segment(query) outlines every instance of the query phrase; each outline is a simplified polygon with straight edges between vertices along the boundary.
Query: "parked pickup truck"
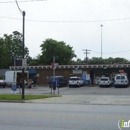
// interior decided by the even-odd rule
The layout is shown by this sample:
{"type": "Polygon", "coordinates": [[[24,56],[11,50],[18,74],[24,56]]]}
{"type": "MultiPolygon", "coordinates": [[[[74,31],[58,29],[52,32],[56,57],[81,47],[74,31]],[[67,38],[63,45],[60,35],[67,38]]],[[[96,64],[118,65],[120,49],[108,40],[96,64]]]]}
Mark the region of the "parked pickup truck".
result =
{"type": "Polygon", "coordinates": [[[76,86],[81,87],[79,86],[83,86],[83,80],[79,77],[70,77],[69,81],[68,82],[69,87],[76,86]]]}

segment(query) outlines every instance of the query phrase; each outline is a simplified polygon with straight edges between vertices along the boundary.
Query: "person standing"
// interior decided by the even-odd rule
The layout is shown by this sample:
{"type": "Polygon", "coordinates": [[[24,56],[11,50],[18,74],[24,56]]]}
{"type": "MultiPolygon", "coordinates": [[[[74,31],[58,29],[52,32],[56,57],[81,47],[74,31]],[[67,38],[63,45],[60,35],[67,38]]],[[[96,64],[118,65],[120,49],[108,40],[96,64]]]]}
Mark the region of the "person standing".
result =
{"type": "Polygon", "coordinates": [[[37,90],[37,79],[36,75],[33,79],[33,88],[36,88],[37,90]]]}

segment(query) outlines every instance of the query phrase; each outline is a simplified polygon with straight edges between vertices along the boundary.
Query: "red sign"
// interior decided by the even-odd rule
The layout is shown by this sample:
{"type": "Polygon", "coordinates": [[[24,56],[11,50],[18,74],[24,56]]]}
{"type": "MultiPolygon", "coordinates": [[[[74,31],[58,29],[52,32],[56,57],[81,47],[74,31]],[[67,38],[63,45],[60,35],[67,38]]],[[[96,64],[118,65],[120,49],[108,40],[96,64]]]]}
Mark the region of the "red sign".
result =
{"type": "Polygon", "coordinates": [[[54,67],[54,63],[52,61],[51,66],[54,67]]]}

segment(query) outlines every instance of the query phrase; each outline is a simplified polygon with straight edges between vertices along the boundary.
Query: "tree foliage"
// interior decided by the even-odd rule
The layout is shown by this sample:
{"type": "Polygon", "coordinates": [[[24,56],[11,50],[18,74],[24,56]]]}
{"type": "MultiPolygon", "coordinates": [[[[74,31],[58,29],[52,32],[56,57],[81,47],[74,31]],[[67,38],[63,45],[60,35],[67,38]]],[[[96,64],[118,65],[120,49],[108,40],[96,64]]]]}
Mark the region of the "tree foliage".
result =
{"type": "MultiPolygon", "coordinates": [[[[118,58],[113,58],[111,57],[104,59],[100,57],[93,57],[90,59],[88,59],[88,64],[116,64],[114,63],[119,64],[125,64],[130,63],[130,61],[124,58],[116,57],[118,58]]],[[[74,60],[73,63],[78,64],[84,64],[82,63],[86,64],[86,61],[84,60],[82,60],[78,58],[75,62],[74,60]]]]}
{"type": "Polygon", "coordinates": [[[89,59],[88,63],[89,61],[89,64],[112,64],[116,63],[119,64],[124,63],[128,63],[130,62],[126,59],[117,57],[118,58],[114,58],[110,57],[105,59],[103,59],[99,57],[100,58],[96,57],[91,58],[93,59],[89,59]]]}
{"type": "MultiPolygon", "coordinates": [[[[13,58],[16,57],[22,58],[22,34],[20,32],[16,31],[13,32],[13,33],[9,35],[5,34],[4,33],[3,37],[0,38],[0,62],[1,60],[0,64],[0,68],[7,68],[11,65],[13,65],[13,58]]],[[[29,55],[29,51],[27,47],[24,48],[25,57],[27,57],[29,55]]]]}
{"type": "MultiPolygon", "coordinates": [[[[11,56],[15,55],[16,56],[21,57],[22,55],[22,43],[23,45],[22,41],[22,37],[23,37],[21,33],[17,31],[14,31],[13,34],[8,35],[6,34],[4,35],[5,43],[8,48],[8,51],[11,56]]],[[[29,55],[29,51],[27,47],[24,48],[24,53],[25,55],[23,56],[27,57],[29,55]]]]}
{"type": "Polygon", "coordinates": [[[34,58],[30,57],[28,58],[29,64],[30,65],[40,65],[41,63],[40,64],[40,59],[41,55],[39,54],[40,55],[36,55],[38,56],[34,58]]]}
{"type": "Polygon", "coordinates": [[[51,64],[53,60],[53,56],[55,56],[55,62],[61,64],[69,64],[71,60],[75,57],[76,57],[76,56],[73,50],[71,49],[74,48],[69,45],[66,45],[65,42],[62,41],[60,42],[57,41],[52,39],[47,39],[44,41],[43,42],[40,47],[41,47],[41,53],[42,53],[40,57],[40,63],[43,64],[51,64]]]}

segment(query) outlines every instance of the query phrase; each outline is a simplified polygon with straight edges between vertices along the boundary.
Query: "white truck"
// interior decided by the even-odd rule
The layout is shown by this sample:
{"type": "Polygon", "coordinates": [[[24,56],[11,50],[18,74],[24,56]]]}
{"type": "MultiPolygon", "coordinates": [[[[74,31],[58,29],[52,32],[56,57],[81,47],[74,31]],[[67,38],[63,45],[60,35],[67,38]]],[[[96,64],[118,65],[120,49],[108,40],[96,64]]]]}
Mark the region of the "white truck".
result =
{"type": "MultiPolygon", "coordinates": [[[[5,74],[5,80],[6,84],[10,86],[11,84],[15,82],[16,83],[20,85],[22,84],[22,71],[18,70],[20,71],[6,71],[5,74]]],[[[29,76],[29,72],[28,71],[24,71],[24,79],[27,83],[28,82],[29,76]]]]}

